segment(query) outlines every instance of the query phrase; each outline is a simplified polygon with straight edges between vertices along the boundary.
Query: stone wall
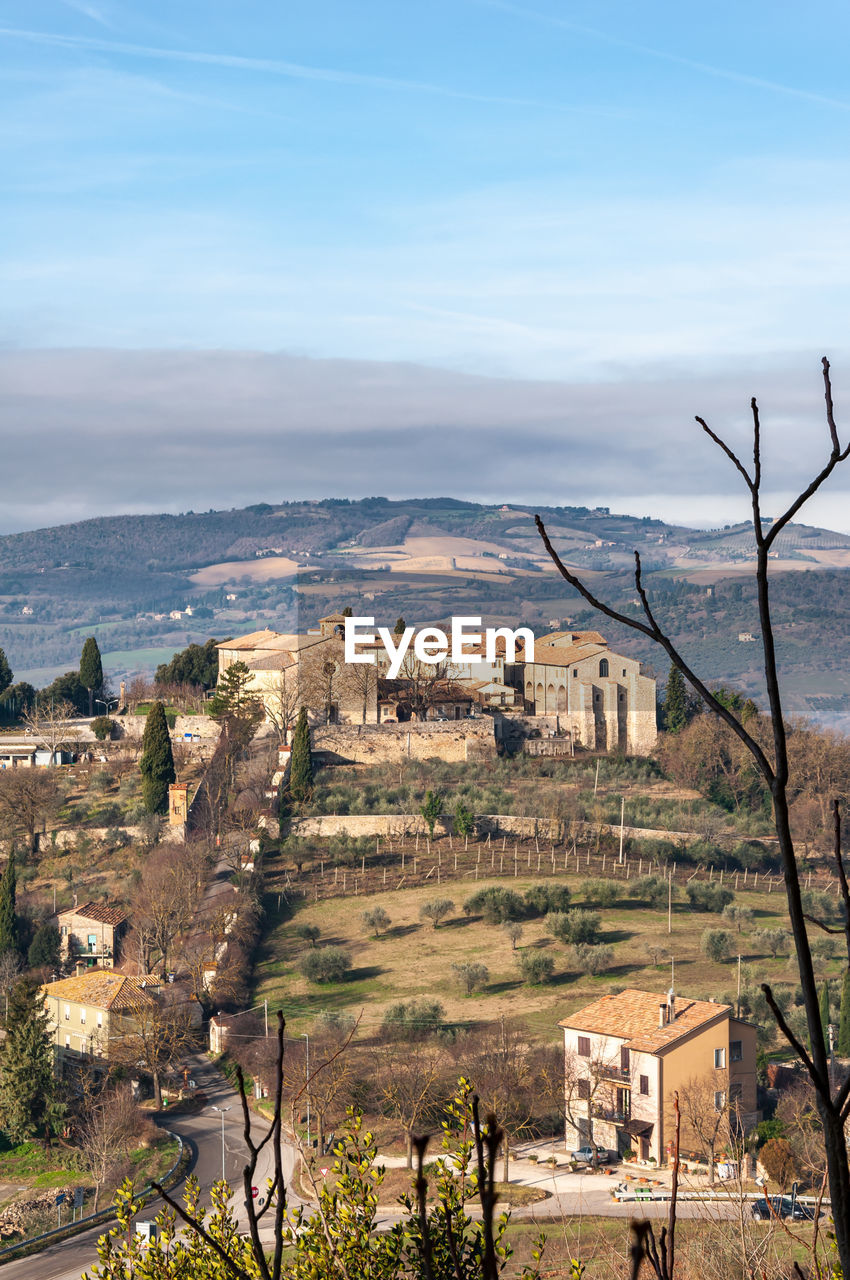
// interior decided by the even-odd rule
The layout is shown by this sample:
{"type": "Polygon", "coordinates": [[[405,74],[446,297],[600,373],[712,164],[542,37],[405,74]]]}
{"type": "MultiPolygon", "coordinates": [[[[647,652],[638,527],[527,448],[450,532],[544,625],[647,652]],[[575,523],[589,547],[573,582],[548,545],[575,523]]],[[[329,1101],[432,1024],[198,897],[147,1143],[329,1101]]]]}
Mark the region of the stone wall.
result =
{"type": "MultiPolygon", "coordinates": [[[[427,835],[427,825],[419,814],[368,814],[364,815],[323,815],[295,820],[291,823],[291,830],[294,835],[327,838],[345,833],[352,837],[375,836],[427,835]]],[[[540,819],[511,815],[477,815],[476,820],[476,838],[484,837],[488,834],[526,839],[537,837],[542,840],[560,841],[563,837],[563,824],[556,819],[540,819]]],[[[443,815],[436,823],[435,832],[440,835],[452,833],[453,821],[451,815],[443,815]]]]}
{"type": "Polygon", "coordinates": [[[396,762],[405,759],[424,760],[436,757],[444,761],[469,761],[490,759],[496,755],[493,721],[489,716],[473,720],[445,722],[418,722],[388,725],[337,725],[317,727],[312,730],[312,749],[329,763],[362,763],[367,764],[396,762]]]}

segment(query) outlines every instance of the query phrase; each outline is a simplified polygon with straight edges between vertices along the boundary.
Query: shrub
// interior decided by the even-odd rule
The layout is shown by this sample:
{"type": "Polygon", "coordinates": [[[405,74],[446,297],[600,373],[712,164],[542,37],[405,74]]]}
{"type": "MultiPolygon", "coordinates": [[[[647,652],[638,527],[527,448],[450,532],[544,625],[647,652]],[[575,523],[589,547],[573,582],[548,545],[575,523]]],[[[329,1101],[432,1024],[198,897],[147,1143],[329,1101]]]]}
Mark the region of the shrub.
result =
{"type": "Polygon", "coordinates": [[[517,955],[517,961],[524,981],[531,985],[540,985],[551,981],[554,970],[554,961],[552,957],[542,952],[526,950],[517,955]]]}
{"type": "Polygon", "coordinates": [[[731,952],[733,944],[733,937],[728,931],[720,929],[708,929],[703,932],[701,939],[701,948],[704,954],[711,960],[717,963],[725,961],[731,952]]]}
{"type": "Polygon", "coordinates": [[[488,924],[497,924],[512,920],[521,920],[527,915],[527,905],[521,896],[515,891],[498,887],[479,890],[465,901],[463,909],[467,915],[479,913],[488,924]]]}
{"type": "Polygon", "coordinates": [[[550,933],[558,940],[569,945],[581,943],[595,944],[598,940],[601,928],[601,918],[598,913],[577,909],[573,909],[566,913],[556,912],[547,915],[547,925],[550,933]]]}
{"type": "Polygon", "coordinates": [[[378,938],[383,930],[384,932],[391,922],[389,915],[382,907],[378,906],[362,912],[361,919],[365,929],[374,933],[378,938]]]}
{"type": "Polygon", "coordinates": [[[407,1002],[401,1002],[392,1006],[386,1011],[382,1026],[382,1033],[393,1040],[416,1041],[441,1032],[445,1029],[445,1008],[437,1001],[413,999],[407,1002]]]}
{"type": "Polygon", "coordinates": [[[613,906],[617,901],[620,895],[619,887],[610,880],[602,879],[589,879],[582,882],[580,890],[582,898],[588,903],[603,907],[613,906]]]}
{"type": "Polygon", "coordinates": [[[90,721],[90,727],[95,736],[98,741],[104,741],[112,738],[115,726],[115,722],[109,716],[99,716],[90,721]]]}
{"type": "Polygon", "coordinates": [[[448,899],[436,899],[424,904],[420,910],[420,918],[431,920],[434,930],[441,921],[454,910],[454,902],[448,899]]]}
{"type": "Polygon", "coordinates": [[[526,914],[530,916],[543,916],[549,912],[562,911],[568,910],[571,902],[571,892],[566,885],[542,883],[535,885],[525,892],[526,914]]]}
{"type": "Polygon", "coordinates": [[[515,921],[513,922],[506,922],[503,926],[504,930],[511,942],[512,950],[516,950],[517,944],[521,939],[523,935],[523,929],[522,925],[515,921]]]}
{"type": "Polygon", "coordinates": [[[768,1176],[770,1178],[784,1188],[798,1175],[793,1151],[788,1141],[781,1137],[774,1137],[765,1142],[759,1153],[759,1160],[768,1176]]]}
{"type": "Polygon", "coordinates": [[[663,876],[646,875],[632,882],[629,887],[629,896],[639,901],[645,902],[656,910],[667,906],[668,901],[669,887],[668,881],[663,876]]]}
{"type": "Polygon", "coordinates": [[[583,942],[572,946],[571,953],[573,961],[580,972],[592,976],[597,975],[610,967],[614,958],[614,948],[607,945],[596,945],[583,942]]]}
{"type": "Polygon", "coordinates": [[[686,888],[687,897],[692,908],[698,911],[719,913],[735,899],[733,892],[718,883],[692,881],[686,888]]]}
{"type": "Polygon", "coordinates": [[[54,924],[44,923],[36,931],[28,950],[28,964],[33,968],[44,966],[52,968],[58,968],[60,961],[60,935],[59,930],[54,924]]]}
{"type": "Polygon", "coordinates": [[[724,919],[728,921],[735,926],[737,932],[741,933],[744,927],[752,922],[753,916],[753,910],[747,907],[741,906],[732,903],[725,906],[722,913],[724,919]]]}
{"type": "Polygon", "coordinates": [[[453,963],[451,967],[458,980],[464,988],[468,996],[477,990],[481,990],[487,983],[489,979],[489,971],[485,965],[475,962],[453,963]]]}
{"type": "Polygon", "coordinates": [[[300,925],[296,929],[296,934],[303,940],[309,942],[310,946],[314,947],[320,936],[320,930],[318,926],[311,924],[305,923],[300,925]]]}
{"type": "Polygon", "coordinates": [[[764,947],[775,958],[784,947],[787,951],[790,946],[790,939],[788,934],[784,929],[775,928],[773,929],[763,929],[755,931],[752,939],[760,946],[764,947]]]}
{"type": "Polygon", "coordinates": [[[300,962],[299,967],[303,975],[312,982],[341,982],[352,967],[351,958],[343,949],[333,946],[324,947],[312,949],[305,953],[300,962]]]}
{"type": "Polygon", "coordinates": [[[454,831],[460,838],[465,838],[472,834],[474,830],[474,816],[472,811],[464,803],[463,799],[458,799],[454,813],[454,831]]]}

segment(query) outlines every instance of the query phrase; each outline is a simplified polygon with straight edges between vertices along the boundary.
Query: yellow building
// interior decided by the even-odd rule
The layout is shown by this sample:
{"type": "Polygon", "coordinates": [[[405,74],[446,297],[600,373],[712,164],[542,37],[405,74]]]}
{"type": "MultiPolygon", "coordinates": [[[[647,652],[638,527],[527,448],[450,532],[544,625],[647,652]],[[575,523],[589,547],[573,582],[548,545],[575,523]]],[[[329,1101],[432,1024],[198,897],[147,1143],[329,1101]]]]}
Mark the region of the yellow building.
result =
{"type": "Polygon", "coordinates": [[[46,984],[43,988],[46,1009],[49,1019],[48,1029],[54,1044],[57,1063],[60,1068],[66,1063],[110,1056],[110,1045],[133,1029],[139,1011],[155,1007],[162,980],[155,976],[135,977],[104,970],[92,970],[82,975],[46,984]]]}
{"type": "Polygon", "coordinates": [[[680,1150],[701,1146],[689,1115],[701,1122],[700,1107],[709,1126],[716,1118],[744,1131],[757,1122],[756,1027],[734,1016],[730,1005],[629,989],[606,996],[560,1021],[565,1040],[566,1147],[579,1147],[590,1140],[620,1155],[629,1148],[644,1160],[654,1159],[660,1165],[669,1159],[674,1131],[673,1095],[679,1092],[683,1114],[680,1150]]]}

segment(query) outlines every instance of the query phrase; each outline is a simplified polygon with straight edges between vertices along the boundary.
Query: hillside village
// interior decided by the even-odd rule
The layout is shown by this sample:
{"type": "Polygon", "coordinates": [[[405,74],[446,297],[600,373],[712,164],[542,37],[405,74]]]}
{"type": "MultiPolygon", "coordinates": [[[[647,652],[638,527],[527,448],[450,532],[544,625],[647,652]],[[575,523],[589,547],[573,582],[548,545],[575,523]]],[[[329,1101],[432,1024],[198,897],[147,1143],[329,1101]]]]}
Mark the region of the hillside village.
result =
{"type": "MultiPolygon", "coordinates": [[[[10,824],[0,902],[0,977],[17,1020],[40,1019],[54,1079],[49,1091],[80,1143],[92,1117],[74,1099],[80,1089],[115,1109],[128,1086],[138,1114],[194,1107],[198,1054],[244,1066],[261,1099],[276,1090],[266,1020],[280,1007],[292,1029],[286,1089],[301,1097],[305,1043],[312,1049],[309,1117],[293,1100],[292,1141],[321,1154],[364,1072],[372,1084],[357,1086],[387,1159],[404,1159],[405,1130],[438,1113],[458,1076],[470,1071],[506,1105],[495,1044],[510,1041],[513,1136],[504,1151],[507,1199],[535,1181],[533,1153],[557,1169],[619,1170],[618,1195],[670,1176],[673,1091],[687,1112],[682,1128],[695,1188],[719,1178],[734,1145],[775,1109],[782,1052],[757,996],[757,973],[783,953],[782,905],[773,858],[753,808],[725,808],[675,777],[705,719],[688,706],[678,741],[651,676],[597,631],[557,630],[535,637],[533,662],[500,639],[491,662],[477,645],[460,664],[409,662],[394,680],[378,645],[375,664],[345,664],[342,612],[299,634],[264,629],[179,653],[156,685],[110,688],[101,674],[92,693],[78,673],[63,677],[63,690],[109,714],[87,717],[52,693],[32,699],[0,736],[0,806],[10,824]],[[430,1076],[418,1110],[405,1111],[397,1083],[427,1062],[430,1076]],[[736,946],[748,955],[744,984],[730,994],[727,963],[736,946]],[[210,686],[167,678],[200,669],[205,662],[210,686]],[[422,955],[421,973],[409,971],[410,933],[422,955]],[[677,978],[668,991],[661,973],[672,956],[677,978]],[[718,1121],[708,1142],[704,1101],[718,1121]],[[774,959],[758,961],[771,930],[774,959]],[[694,910],[708,926],[693,933],[694,910]],[[670,948],[659,945],[669,917],[670,948]]],[[[808,871],[817,910],[828,912],[826,864],[814,845],[808,871]]],[[[837,1020],[841,996],[835,948],[823,947],[820,962],[837,1020]]],[[[108,1163],[114,1180],[135,1140],[131,1124],[116,1136],[108,1163]]],[[[0,1129],[4,1122],[2,1077],[15,1037],[9,1020],[0,1054],[0,1129]]],[[[751,1139],[737,1177],[765,1171],[751,1139]]],[[[36,1107],[18,1132],[36,1135],[45,1120],[36,1107]]],[[[24,1235],[43,1223],[43,1207],[24,1213],[24,1235]]]]}

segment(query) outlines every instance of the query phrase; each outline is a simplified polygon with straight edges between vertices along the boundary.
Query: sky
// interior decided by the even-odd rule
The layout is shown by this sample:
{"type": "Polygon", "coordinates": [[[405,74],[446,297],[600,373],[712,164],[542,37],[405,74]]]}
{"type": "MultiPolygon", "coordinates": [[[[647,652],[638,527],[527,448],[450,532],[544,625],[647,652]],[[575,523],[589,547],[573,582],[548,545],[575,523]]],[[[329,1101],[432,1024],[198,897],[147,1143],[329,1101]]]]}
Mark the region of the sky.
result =
{"type": "MultiPolygon", "coordinates": [[[[768,501],[780,498],[825,455],[819,356],[831,356],[838,410],[850,381],[847,297],[850,278],[848,7],[837,3],[697,6],[526,0],[360,0],[180,0],[0,0],[0,409],[15,471],[0,516],[3,532],[109,511],[202,508],[310,496],[450,494],[488,500],[592,503],[705,524],[747,514],[727,467],[695,435],[696,412],[745,445],[750,395],[765,405],[768,501]]],[[[850,530],[849,470],[814,509],[813,518],[850,530]]]]}

